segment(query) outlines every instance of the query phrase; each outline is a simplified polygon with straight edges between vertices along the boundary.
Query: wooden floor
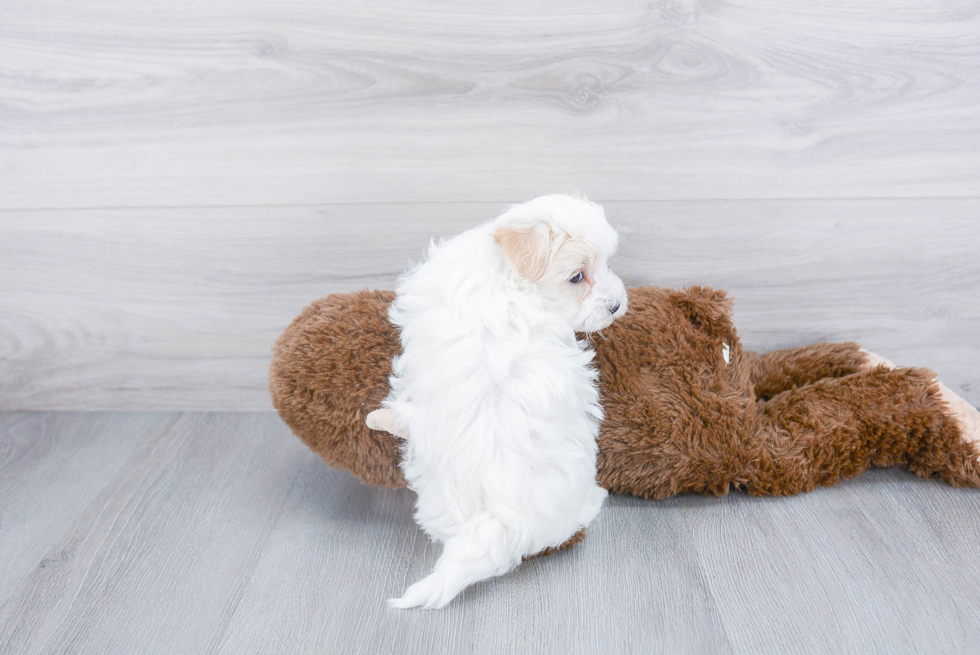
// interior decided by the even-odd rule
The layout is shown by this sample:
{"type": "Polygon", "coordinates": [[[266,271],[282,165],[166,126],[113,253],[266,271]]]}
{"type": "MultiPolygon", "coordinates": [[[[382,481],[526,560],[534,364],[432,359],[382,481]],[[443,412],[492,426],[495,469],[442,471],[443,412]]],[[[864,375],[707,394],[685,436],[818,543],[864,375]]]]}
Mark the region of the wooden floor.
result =
{"type": "Polygon", "coordinates": [[[958,490],[896,470],[876,470],[840,485],[793,498],[687,496],[659,502],[612,496],[584,542],[570,551],[526,563],[507,576],[473,586],[444,611],[392,611],[383,602],[426,573],[439,552],[411,522],[412,492],[368,487],[318,461],[271,413],[2,413],[0,421],[0,653],[40,653],[423,653],[959,653],[976,652],[980,637],[980,490],[958,490]]]}

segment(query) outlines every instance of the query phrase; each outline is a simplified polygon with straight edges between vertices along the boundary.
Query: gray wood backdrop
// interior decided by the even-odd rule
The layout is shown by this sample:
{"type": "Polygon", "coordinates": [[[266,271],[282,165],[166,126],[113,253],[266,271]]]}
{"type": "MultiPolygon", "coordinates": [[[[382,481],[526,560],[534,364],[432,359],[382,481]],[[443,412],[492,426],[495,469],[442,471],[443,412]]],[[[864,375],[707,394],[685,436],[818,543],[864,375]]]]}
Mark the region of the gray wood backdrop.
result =
{"type": "Polygon", "coordinates": [[[328,293],[389,286],[432,236],[455,233],[499,213],[505,205],[551,191],[579,189],[602,202],[624,238],[616,266],[629,284],[706,284],[730,289],[736,299],[736,318],[745,344],[763,350],[823,340],[854,339],[902,364],[929,365],[974,404],[980,404],[980,5],[974,0],[832,0],[815,4],[760,0],[413,3],[242,0],[213,2],[100,0],[84,3],[0,0],[0,409],[269,409],[265,375],[272,340],[307,302],[328,293]]]}

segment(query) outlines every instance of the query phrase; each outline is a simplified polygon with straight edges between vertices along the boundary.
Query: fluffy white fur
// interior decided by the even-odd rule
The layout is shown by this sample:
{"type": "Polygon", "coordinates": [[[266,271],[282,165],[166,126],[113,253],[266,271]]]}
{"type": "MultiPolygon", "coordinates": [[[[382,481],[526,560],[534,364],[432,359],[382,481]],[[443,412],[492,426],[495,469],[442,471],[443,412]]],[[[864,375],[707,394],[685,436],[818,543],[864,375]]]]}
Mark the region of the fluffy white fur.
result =
{"type": "Polygon", "coordinates": [[[548,195],[514,207],[495,220],[430,247],[427,260],[401,278],[389,318],[399,327],[403,353],[393,361],[392,390],[384,404],[391,431],[404,437],[402,469],[417,497],[415,520],[431,537],[446,544],[432,574],[408,588],[403,597],[389,602],[393,607],[442,608],[471,583],[509,572],[526,556],[563,543],[595,518],[608,492],[596,484],[597,433],[602,416],[591,352],[575,333],[598,331],[626,312],[625,285],[606,265],[618,241],[600,206],[572,196],[548,195]]]}

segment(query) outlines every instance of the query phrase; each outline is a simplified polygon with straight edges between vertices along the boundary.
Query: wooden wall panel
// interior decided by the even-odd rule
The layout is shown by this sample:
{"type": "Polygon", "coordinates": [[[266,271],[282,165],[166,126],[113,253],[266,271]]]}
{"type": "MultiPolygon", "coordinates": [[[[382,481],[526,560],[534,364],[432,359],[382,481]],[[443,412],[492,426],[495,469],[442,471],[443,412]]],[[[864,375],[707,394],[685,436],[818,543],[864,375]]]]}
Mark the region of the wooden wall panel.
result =
{"type": "Polygon", "coordinates": [[[0,39],[0,209],[373,202],[498,201],[575,188],[606,199],[630,200],[755,198],[976,197],[980,189],[980,13],[973,0],[893,0],[790,3],[771,0],[638,0],[500,3],[380,2],[133,2],[122,0],[75,3],[40,0],[3,3],[0,39]]]}
{"type": "Polygon", "coordinates": [[[496,214],[503,204],[558,190],[580,189],[605,202],[626,237],[619,268],[630,283],[711,284],[734,291],[740,325],[748,345],[765,349],[823,339],[856,338],[902,362],[931,364],[976,403],[980,398],[976,288],[980,178],[980,9],[970,0],[783,3],[774,0],[469,3],[454,6],[423,0],[408,3],[239,0],[144,2],[0,2],[0,408],[268,408],[264,381],[270,343],[293,315],[318,295],[364,287],[388,287],[433,234],[452,234],[496,214]]]}
{"type": "MultiPolygon", "coordinates": [[[[419,258],[430,237],[454,234],[501,212],[500,203],[410,203],[232,208],[7,211],[0,218],[0,409],[269,409],[265,372],[273,339],[308,302],[325,294],[367,288],[392,288],[399,273],[419,258]]],[[[980,400],[980,199],[606,202],[607,213],[621,234],[621,251],[613,263],[628,285],[708,285],[728,289],[736,299],[736,321],[746,346],[764,350],[824,340],[854,339],[902,364],[931,366],[976,405],[980,400]]]]}

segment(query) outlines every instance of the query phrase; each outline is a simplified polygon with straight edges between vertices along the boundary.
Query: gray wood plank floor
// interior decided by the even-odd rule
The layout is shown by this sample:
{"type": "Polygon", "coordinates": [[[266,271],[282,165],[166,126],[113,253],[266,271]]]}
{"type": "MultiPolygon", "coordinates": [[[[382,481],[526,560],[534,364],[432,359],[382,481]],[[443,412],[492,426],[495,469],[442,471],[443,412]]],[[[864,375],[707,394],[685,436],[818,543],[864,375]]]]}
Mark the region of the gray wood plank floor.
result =
{"type": "Polygon", "coordinates": [[[967,653],[980,645],[980,490],[956,490],[897,470],[876,470],[834,487],[791,498],[686,496],[659,502],[612,496],[585,541],[571,551],[529,562],[507,576],[471,587],[445,611],[390,611],[383,602],[428,571],[439,551],[411,522],[412,492],[370,488],[320,462],[270,413],[4,413],[0,423],[0,653],[515,653],[967,653]]]}

